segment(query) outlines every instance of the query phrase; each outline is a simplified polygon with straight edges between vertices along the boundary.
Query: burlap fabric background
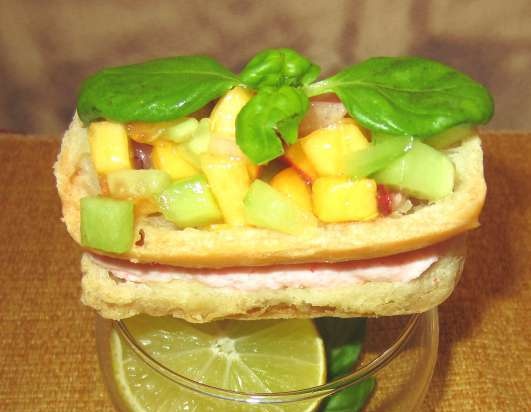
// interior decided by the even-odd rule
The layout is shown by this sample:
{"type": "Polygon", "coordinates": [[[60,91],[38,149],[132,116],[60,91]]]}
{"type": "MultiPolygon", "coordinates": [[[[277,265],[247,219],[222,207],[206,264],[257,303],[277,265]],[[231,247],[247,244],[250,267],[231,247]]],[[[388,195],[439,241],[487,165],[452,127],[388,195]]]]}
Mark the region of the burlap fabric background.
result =
{"type": "MultiPolygon", "coordinates": [[[[527,0],[450,0],[286,0],[134,1],[0,0],[0,129],[47,133],[47,137],[31,135],[0,135],[0,395],[0,411],[112,411],[98,373],[93,336],[94,313],[79,304],[79,251],[59,221],[60,209],[51,173],[60,135],[72,113],[80,80],[103,66],[129,63],[166,55],[201,53],[213,55],[236,71],[253,54],[264,47],[293,46],[323,66],[324,75],[369,56],[413,54],[440,59],[464,71],[489,86],[495,97],[498,111],[489,128],[531,130],[531,94],[527,92],[531,67],[531,3],[527,0]]],[[[440,307],[441,341],[437,367],[423,411],[531,411],[530,385],[531,329],[530,253],[531,247],[531,170],[529,164],[531,134],[488,134],[486,139],[486,174],[490,189],[481,228],[471,236],[469,260],[463,278],[454,295],[440,307]]]]}
{"type": "MultiPolygon", "coordinates": [[[[58,149],[57,137],[0,135],[0,205],[0,411],[112,411],[99,375],[93,336],[94,313],[79,303],[79,250],[69,237],[60,221],[60,207],[50,169],[58,149]]],[[[435,374],[422,410],[443,412],[490,411],[529,411],[531,404],[530,380],[531,334],[531,263],[529,257],[531,246],[531,170],[528,159],[531,149],[531,134],[485,134],[486,176],[489,186],[487,201],[481,220],[483,226],[471,235],[469,259],[461,281],[451,298],[440,307],[440,350],[435,374]]]]}
{"type": "Polygon", "coordinates": [[[267,47],[294,47],[322,66],[324,75],[331,74],[344,66],[375,55],[417,55],[439,59],[462,70],[490,87],[497,103],[497,113],[489,127],[496,129],[531,130],[531,94],[526,92],[531,72],[531,2],[527,0],[283,0],[160,0],[156,1],[126,0],[71,1],[67,0],[0,0],[0,129],[45,133],[59,133],[65,128],[74,108],[78,88],[82,79],[104,66],[131,63],[162,56],[184,54],[212,54],[231,69],[238,70],[256,52],[267,47]]]}

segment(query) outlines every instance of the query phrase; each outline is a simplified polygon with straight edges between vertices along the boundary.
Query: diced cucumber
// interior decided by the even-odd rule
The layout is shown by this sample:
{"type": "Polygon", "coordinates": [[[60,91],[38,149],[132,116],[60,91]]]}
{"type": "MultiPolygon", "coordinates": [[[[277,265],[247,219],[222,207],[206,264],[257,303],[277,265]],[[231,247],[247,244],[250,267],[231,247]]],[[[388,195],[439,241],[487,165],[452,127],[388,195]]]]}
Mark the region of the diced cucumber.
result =
{"type": "Polygon", "coordinates": [[[208,118],[204,118],[199,121],[199,124],[191,139],[184,144],[184,145],[189,152],[198,159],[200,155],[208,151],[211,135],[209,126],[210,122],[208,118]]]}
{"type": "Polygon", "coordinates": [[[437,149],[442,149],[446,148],[471,136],[475,134],[474,128],[470,125],[464,124],[449,129],[441,133],[423,139],[423,142],[437,149]]]}
{"type": "Polygon", "coordinates": [[[382,143],[390,138],[394,138],[398,136],[394,135],[373,131],[371,133],[371,143],[376,144],[382,143]]]}
{"type": "Polygon", "coordinates": [[[354,179],[358,179],[363,178],[382,169],[409,150],[412,146],[413,138],[405,136],[391,136],[379,139],[377,144],[372,143],[368,148],[353,152],[347,155],[346,162],[346,171],[349,176],[354,179]]]}
{"type": "Polygon", "coordinates": [[[107,175],[107,181],[110,193],[112,196],[120,198],[145,198],[161,193],[171,182],[171,177],[165,172],[161,170],[149,169],[143,170],[123,170],[112,172],[107,175]]]}
{"type": "Polygon", "coordinates": [[[441,152],[415,139],[412,144],[412,148],[402,156],[392,162],[388,166],[371,176],[379,183],[385,184],[402,191],[416,198],[428,200],[436,200],[444,197],[448,195],[453,191],[455,170],[453,164],[449,158],[441,152]]]}
{"type": "Polygon", "coordinates": [[[125,200],[117,200],[104,197],[95,196],[82,198],[80,202],[81,210],[81,241],[82,245],[92,248],[114,253],[125,253],[131,248],[134,237],[134,209],[133,202],[125,200]]]}
{"type": "Polygon", "coordinates": [[[176,143],[181,143],[189,140],[193,135],[197,129],[199,124],[198,120],[194,118],[184,118],[183,120],[176,124],[168,128],[165,132],[163,137],[176,143]]]}
{"type": "Polygon", "coordinates": [[[164,190],[157,198],[160,210],[167,219],[181,228],[202,226],[215,223],[222,221],[222,215],[218,206],[205,178],[199,175],[188,178],[177,180],[164,190]]]}
{"type": "Polygon", "coordinates": [[[260,180],[255,180],[250,187],[248,192],[244,200],[244,206],[247,219],[249,223],[258,227],[271,229],[290,234],[298,234],[304,231],[306,228],[316,226],[317,222],[314,216],[310,213],[302,209],[287,197],[266,183],[260,180]]]}

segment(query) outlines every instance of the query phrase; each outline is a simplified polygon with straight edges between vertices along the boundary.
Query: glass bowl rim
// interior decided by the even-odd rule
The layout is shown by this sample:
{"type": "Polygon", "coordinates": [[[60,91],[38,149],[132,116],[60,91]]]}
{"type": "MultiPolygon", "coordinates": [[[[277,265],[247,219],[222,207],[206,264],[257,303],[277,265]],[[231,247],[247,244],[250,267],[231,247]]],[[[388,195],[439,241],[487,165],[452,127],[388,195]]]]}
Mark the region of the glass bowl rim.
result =
{"type": "Polygon", "coordinates": [[[200,394],[226,400],[255,404],[269,404],[306,401],[317,398],[322,398],[355,384],[375,374],[396,357],[407,343],[412,334],[422,317],[427,316],[431,324],[437,319],[435,307],[424,313],[411,314],[400,334],[392,344],[374,359],[367,364],[347,375],[340,377],[321,385],[291,391],[264,393],[241,392],[217,387],[195,381],[170,369],[155,359],[144,350],[129,331],[126,325],[120,320],[112,321],[112,326],[142,360],[153,370],[172,382],[200,394]]]}

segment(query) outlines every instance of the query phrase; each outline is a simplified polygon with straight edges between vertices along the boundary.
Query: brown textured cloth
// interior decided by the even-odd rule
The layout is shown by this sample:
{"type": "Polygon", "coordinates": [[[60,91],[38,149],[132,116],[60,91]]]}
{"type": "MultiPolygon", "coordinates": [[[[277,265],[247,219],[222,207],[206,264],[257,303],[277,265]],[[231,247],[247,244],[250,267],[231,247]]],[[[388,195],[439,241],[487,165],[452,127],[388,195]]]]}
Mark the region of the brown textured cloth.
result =
{"type": "MultiPolygon", "coordinates": [[[[60,221],[60,207],[51,170],[60,141],[52,137],[0,134],[0,206],[0,411],[112,411],[98,371],[93,332],[94,313],[79,303],[79,249],[69,237],[60,221]]],[[[531,134],[485,133],[486,173],[489,189],[486,207],[482,216],[482,227],[471,235],[469,257],[463,278],[452,297],[440,307],[441,337],[438,363],[423,411],[528,411],[531,404],[530,382],[531,332],[530,248],[531,244],[531,134]]]]}
{"type": "Polygon", "coordinates": [[[322,66],[324,76],[372,56],[418,55],[442,61],[466,73],[489,88],[496,103],[496,113],[489,126],[494,128],[531,129],[531,93],[526,93],[531,66],[531,2],[527,0],[354,0],[271,0],[263,1],[241,0],[214,0],[208,1],[172,0],[142,1],[0,0],[0,124],[12,130],[35,132],[61,131],[71,118],[77,92],[83,79],[103,67],[139,62],[158,57],[189,54],[205,54],[214,57],[231,69],[239,71],[248,59],[262,49],[272,47],[292,47],[322,66]]]}

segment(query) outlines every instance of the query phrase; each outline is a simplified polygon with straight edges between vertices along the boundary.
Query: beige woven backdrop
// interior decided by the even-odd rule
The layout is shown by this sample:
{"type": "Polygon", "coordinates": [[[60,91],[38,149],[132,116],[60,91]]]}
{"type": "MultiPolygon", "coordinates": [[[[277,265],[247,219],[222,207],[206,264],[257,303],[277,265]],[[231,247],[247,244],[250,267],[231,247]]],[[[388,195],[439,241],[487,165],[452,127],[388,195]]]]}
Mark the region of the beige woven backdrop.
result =
{"type": "Polygon", "coordinates": [[[42,133],[55,133],[64,129],[75,105],[77,89],[83,78],[103,66],[130,63],[161,56],[184,54],[211,54],[236,71],[247,59],[264,47],[292,46],[321,64],[326,75],[343,66],[374,55],[418,55],[439,59],[464,71],[489,86],[495,97],[498,111],[488,128],[507,129],[531,129],[531,94],[527,91],[531,73],[531,2],[527,0],[445,0],[300,0],[270,0],[138,1],[0,0],[0,129],[42,133]]]}

